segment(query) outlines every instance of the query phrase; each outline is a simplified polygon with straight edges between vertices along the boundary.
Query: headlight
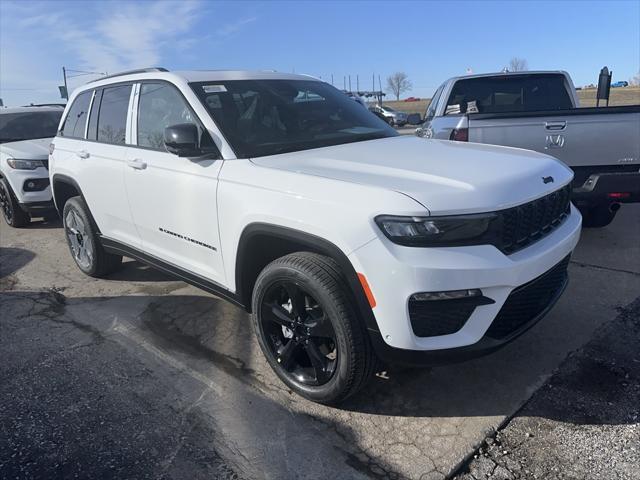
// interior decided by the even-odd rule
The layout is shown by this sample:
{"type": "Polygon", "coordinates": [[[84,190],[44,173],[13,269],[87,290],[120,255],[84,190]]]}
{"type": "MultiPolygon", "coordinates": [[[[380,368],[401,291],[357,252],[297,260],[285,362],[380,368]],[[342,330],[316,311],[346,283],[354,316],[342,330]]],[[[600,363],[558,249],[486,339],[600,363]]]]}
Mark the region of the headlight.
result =
{"type": "Polygon", "coordinates": [[[8,157],[7,162],[11,168],[19,170],[34,170],[39,167],[43,167],[44,163],[39,160],[25,160],[9,158],[8,157]]]}
{"type": "Polygon", "coordinates": [[[463,215],[445,217],[414,217],[381,215],[374,219],[387,238],[397,244],[408,246],[426,247],[445,246],[456,246],[486,244],[492,243],[487,237],[491,223],[498,217],[494,212],[485,214],[463,215]]]}

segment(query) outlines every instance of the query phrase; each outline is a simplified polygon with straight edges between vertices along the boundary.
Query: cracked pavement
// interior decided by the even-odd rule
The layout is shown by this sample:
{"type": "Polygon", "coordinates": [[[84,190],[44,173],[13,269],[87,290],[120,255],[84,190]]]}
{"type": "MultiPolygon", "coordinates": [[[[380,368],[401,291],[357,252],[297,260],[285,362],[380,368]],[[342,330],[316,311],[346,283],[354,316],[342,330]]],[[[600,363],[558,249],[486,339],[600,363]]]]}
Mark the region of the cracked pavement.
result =
{"type": "MultiPolygon", "coordinates": [[[[640,205],[625,206],[608,229],[586,230],[570,265],[571,282],[565,294],[548,316],[522,337],[491,356],[459,364],[427,369],[392,368],[380,374],[366,390],[337,409],[317,405],[295,396],[273,375],[256,344],[248,315],[224,301],[132,261],[105,281],[86,277],[74,266],[58,224],[35,223],[22,231],[0,225],[0,478],[112,477],[123,478],[377,478],[441,479],[456,473],[496,433],[526,402],[527,416],[578,428],[605,429],[598,419],[527,402],[571,352],[579,351],[640,295],[640,205]]],[[[535,437],[539,451],[564,452],[547,437],[535,437]]],[[[638,418],[616,417],[613,423],[620,428],[637,428],[638,418]]],[[[539,455],[523,455],[524,462],[539,462],[539,455]]]]}

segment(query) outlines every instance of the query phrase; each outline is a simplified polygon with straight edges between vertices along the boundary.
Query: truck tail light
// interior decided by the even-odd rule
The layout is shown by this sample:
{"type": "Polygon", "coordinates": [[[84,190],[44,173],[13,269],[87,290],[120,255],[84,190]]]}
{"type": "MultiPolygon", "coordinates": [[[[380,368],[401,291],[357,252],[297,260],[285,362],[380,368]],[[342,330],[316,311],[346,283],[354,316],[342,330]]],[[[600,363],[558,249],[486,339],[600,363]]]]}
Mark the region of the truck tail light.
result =
{"type": "Polygon", "coordinates": [[[455,141],[468,142],[468,128],[462,128],[458,129],[453,129],[450,135],[449,141],[450,140],[455,141]]]}
{"type": "Polygon", "coordinates": [[[623,199],[628,198],[631,196],[630,192],[612,192],[608,194],[608,197],[612,199],[623,199]]]}

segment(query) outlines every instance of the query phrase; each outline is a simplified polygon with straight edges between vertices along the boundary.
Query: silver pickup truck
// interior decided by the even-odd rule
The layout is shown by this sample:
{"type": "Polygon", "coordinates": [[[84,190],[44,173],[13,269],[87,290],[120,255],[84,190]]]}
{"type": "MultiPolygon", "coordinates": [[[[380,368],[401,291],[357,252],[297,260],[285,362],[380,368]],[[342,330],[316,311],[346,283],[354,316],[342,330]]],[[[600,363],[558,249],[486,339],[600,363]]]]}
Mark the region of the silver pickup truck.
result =
{"type": "Polygon", "coordinates": [[[416,131],[416,135],[423,137],[518,147],[538,151],[554,156],[568,165],[574,172],[572,201],[583,212],[583,225],[589,227],[601,227],[609,224],[622,203],[640,202],[640,105],[615,107],[579,108],[579,102],[572,80],[566,72],[560,71],[531,72],[521,72],[477,75],[452,78],[443,83],[436,91],[426,112],[424,123],[416,131]]]}

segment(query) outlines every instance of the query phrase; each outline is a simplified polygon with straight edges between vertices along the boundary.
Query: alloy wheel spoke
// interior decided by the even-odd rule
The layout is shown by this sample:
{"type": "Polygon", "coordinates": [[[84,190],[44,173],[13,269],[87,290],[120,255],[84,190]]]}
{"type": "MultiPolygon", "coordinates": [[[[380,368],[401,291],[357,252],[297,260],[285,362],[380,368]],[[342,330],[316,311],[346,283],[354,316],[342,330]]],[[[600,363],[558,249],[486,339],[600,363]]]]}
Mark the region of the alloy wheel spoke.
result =
{"type": "Polygon", "coordinates": [[[286,345],[278,352],[278,356],[277,360],[282,366],[285,370],[289,371],[291,367],[294,356],[293,355],[299,344],[294,340],[290,339],[286,345]]]}
{"type": "Polygon", "coordinates": [[[321,311],[319,315],[315,312],[310,312],[310,317],[305,323],[305,324],[309,330],[310,337],[334,338],[335,334],[329,317],[321,311]]]}
{"type": "Polygon", "coordinates": [[[287,311],[280,305],[274,302],[267,304],[267,308],[265,313],[268,313],[269,320],[279,324],[288,328],[290,328],[293,322],[293,319],[287,311]]]}
{"type": "Polygon", "coordinates": [[[305,345],[305,350],[310,360],[316,375],[316,379],[318,383],[322,383],[326,380],[329,373],[328,370],[328,362],[326,356],[324,356],[317,345],[312,341],[314,340],[309,340],[305,345]]]}
{"type": "Polygon", "coordinates": [[[286,283],[284,286],[291,301],[292,309],[292,313],[295,318],[304,318],[306,315],[306,308],[305,293],[296,285],[292,283],[286,283]]]}

